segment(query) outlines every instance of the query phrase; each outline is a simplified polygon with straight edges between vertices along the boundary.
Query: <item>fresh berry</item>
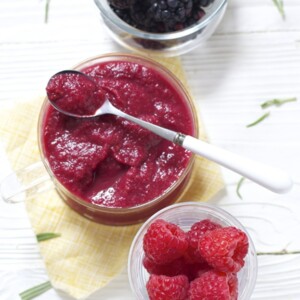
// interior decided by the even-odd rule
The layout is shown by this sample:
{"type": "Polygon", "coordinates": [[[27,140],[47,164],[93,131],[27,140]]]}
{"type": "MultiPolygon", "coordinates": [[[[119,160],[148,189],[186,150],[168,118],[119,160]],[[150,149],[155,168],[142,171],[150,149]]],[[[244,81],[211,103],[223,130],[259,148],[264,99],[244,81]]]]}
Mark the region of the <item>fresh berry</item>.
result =
{"type": "Polygon", "coordinates": [[[234,227],[226,227],[213,230],[204,235],[202,239],[199,242],[198,248],[201,255],[208,263],[211,266],[217,270],[225,272],[229,272],[236,273],[243,267],[245,263],[244,259],[248,251],[249,244],[247,235],[240,230],[234,227]]]}
{"type": "Polygon", "coordinates": [[[116,15],[126,23],[134,27],[136,27],[136,25],[132,18],[130,14],[130,11],[127,9],[120,9],[113,7],[112,7],[114,12],[115,12],[116,15]]]}
{"type": "Polygon", "coordinates": [[[188,241],[187,243],[185,232],[176,225],[165,221],[160,219],[158,219],[151,224],[148,229],[144,237],[143,242],[143,248],[146,256],[150,259],[157,264],[165,264],[169,263],[182,256],[186,250],[188,246],[188,241]]]}
{"type": "Polygon", "coordinates": [[[150,32],[159,33],[171,32],[183,29],[192,25],[205,15],[205,12],[202,8],[210,4],[215,0],[108,0],[109,4],[117,15],[124,21],[130,25],[142,30],[150,32]]]}
{"type": "Polygon", "coordinates": [[[211,4],[214,0],[199,0],[199,5],[205,7],[211,4]]]}
{"type": "Polygon", "coordinates": [[[182,234],[184,232],[176,225],[160,219],[151,224],[144,238],[144,246],[145,256],[143,261],[143,265],[150,274],[150,278],[146,286],[150,300],[168,299],[203,300],[238,300],[238,282],[237,273],[244,265],[244,259],[248,251],[248,239],[246,234],[240,230],[234,227],[224,227],[207,219],[195,223],[185,235],[185,240],[182,234]],[[198,245],[199,254],[202,262],[200,264],[195,258],[188,261],[187,257],[191,258],[189,251],[191,251],[191,246],[198,245]]]}
{"type": "Polygon", "coordinates": [[[177,26],[181,26],[180,25],[183,27],[182,29],[186,28],[191,26],[197,22],[203,17],[205,16],[205,12],[202,8],[198,8],[198,9],[193,10],[190,16],[185,20],[184,24],[177,24],[177,26]]]}
{"type": "Polygon", "coordinates": [[[184,275],[180,275],[172,277],[161,275],[151,275],[146,285],[147,290],[150,300],[186,300],[188,292],[189,287],[189,283],[188,278],[184,275]]]}
{"type": "Polygon", "coordinates": [[[177,23],[184,23],[185,21],[191,14],[193,6],[193,0],[167,0],[165,1],[150,1],[150,5],[146,12],[146,17],[154,23],[152,24],[163,24],[165,31],[172,31],[177,23]]]}
{"type": "Polygon", "coordinates": [[[231,300],[237,300],[238,298],[238,279],[236,274],[234,273],[227,273],[228,275],[228,282],[231,298],[231,300]]]}
{"type": "Polygon", "coordinates": [[[146,257],[144,257],[143,261],[143,265],[147,271],[151,274],[159,275],[174,276],[182,274],[185,274],[187,271],[187,267],[183,258],[179,258],[170,263],[162,265],[155,264],[152,260],[146,257]]]}
{"type": "Polygon", "coordinates": [[[170,276],[185,275],[188,277],[189,281],[191,281],[200,276],[204,273],[213,269],[206,263],[201,263],[187,264],[183,257],[177,259],[170,263],[162,265],[155,264],[150,258],[144,257],[143,262],[143,267],[147,270],[149,274],[162,275],[170,276]]]}
{"type": "Polygon", "coordinates": [[[124,9],[129,8],[129,2],[131,1],[127,0],[108,0],[108,3],[112,6],[118,9],[124,9]]]}
{"type": "Polygon", "coordinates": [[[229,274],[225,273],[216,271],[212,270],[214,271],[209,271],[203,274],[199,277],[190,283],[190,287],[188,292],[189,300],[237,300],[237,278],[235,274],[229,274]]]}
{"type": "Polygon", "coordinates": [[[218,224],[209,220],[210,219],[206,219],[201,221],[194,223],[191,228],[186,234],[187,240],[189,244],[189,246],[184,256],[185,256],[187,262],[190,263],[201,263],[205,261],[200,254],[198,248],[199,240],[208,232],[215,229],[220,228],[222,226],[218,224]]]}
{"type": "Polygon", "coordinates": [[[141,45],[146,49],[152,49],[159,50],[165,48],[165,46],[166,46],[164,42],[160,42],[149,39],[135,38],[134,37],[135,42],[141,45]]]}
{"type": "Polygon", "coordinates": [[[206,263],[193,263],[195,264],[190,264],[186,265],[185,272],[187,273],[185,273],[188,277],[190,281],[191,281],[199,277],[203,274],[208,271],[213,270],[213,268],[206,263]]]}

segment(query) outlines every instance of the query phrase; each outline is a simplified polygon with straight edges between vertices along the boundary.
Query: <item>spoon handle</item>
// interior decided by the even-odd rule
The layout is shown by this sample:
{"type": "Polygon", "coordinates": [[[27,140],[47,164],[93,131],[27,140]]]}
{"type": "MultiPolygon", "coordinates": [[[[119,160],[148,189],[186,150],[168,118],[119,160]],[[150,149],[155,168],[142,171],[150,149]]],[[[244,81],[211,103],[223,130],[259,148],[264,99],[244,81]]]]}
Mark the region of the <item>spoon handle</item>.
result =
{"type": "Polygon", "coordinates": [[[133,122],[134,122],[147,129],[166,139],[171,141],[194,153],[204,157],[240,174],[244,177],[248,178],[253,181],[276,193],[283,193],[288,191],[292,188],[293,183],[289,175],[282,170],[265,165],[261,163],[241,156],[220,148],[190,136],[179,133],[144,121],[127,114],[110,105],[110,113],[113,113],[133,122]]]}
{"type": "Polygon", "coordinates": [[[180,139],[177,139],[179,144],[184,148],[192,152],[200,155],[244,176],[272,191],[278,193],[284,193],[290,190],[293,184],[293,183],[289,175],[284,171],[241,156],[223,149],[222,149],[190,136],[181,135],[180,139]]]}

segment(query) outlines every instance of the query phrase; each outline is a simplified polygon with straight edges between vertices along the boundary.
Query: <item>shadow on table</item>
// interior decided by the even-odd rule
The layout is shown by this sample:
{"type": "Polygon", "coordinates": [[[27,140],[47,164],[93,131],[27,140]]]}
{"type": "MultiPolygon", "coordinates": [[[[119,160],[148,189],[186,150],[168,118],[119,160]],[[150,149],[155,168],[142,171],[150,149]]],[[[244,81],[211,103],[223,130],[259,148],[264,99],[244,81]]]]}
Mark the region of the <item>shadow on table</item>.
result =
{"type": "Polygon", "coordinates": [[[205,96],[205,98],[224,85],[230,71],[232,69],[238,66],[238,62],[243,53],[243,49],[241,39],[241,34],[239,34],[237,23],[236,9],[231,9],[232,4],[229,2],[228,7],[223,19],[219,25],[217,30],[210,39],[198,48],[187,54],[182,56],[182,62],[187,72],[187,79],[190,87],[194,95],[205,96]]]}

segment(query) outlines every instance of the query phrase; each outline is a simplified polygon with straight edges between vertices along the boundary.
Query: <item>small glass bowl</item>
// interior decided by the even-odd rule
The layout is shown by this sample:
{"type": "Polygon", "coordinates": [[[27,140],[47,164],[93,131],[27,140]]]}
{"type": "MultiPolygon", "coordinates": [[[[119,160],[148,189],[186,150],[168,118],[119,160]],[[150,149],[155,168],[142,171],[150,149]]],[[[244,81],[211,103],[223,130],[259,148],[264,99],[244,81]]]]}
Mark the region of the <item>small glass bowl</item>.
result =
{"type": "Polygon", "coordinates": [[[116,42],[128,49],[133,51],[162,56],[174,56],[186,53],[194,49],[209,38],[213,34],[224,15],[227,5],[227,0],[215,0],[214,2],[204,9],[206,14],[200,20],[190,27],[175,32],[163,33],[152,33],[140,30],[128,24],[118,17],[113,11],[106,0],[94,0],[99,9],[104,23],[109,33],[116,42]]]}
{"type": "Polygon", "coordinates": [[[150,275],[143,266],[144,251],[143,250],[143,238],[149,227],[152,222],[157,219],[164,219],[164,220],[175,224],[185,231],[188,231],[193,224],[204,219],[209,219],[223,226],[233,226],[243,231],[247,234],[249,241],[249,250],[245,260],[245,266],[239,271],[238,276],[239,284],[238,289],[239,293],[238,300],[249,300],[255,285],[257,274],[257,261],[256,252],[252,241],[244,226],[234,217],[228,213],[226,211],[215,206],[204,203],[188,202],[175,204],[163,209],[155,214],[144,223],[137,233],[132,243],[129,254],[128,263],[128,272],[129,280],[132,291],[136,298],[136,299],[143,300],[149,299],[146,288],[146,284],[150,275]]]}
{"type": "MultiPolygon", "coordinates": [[[[188,187],[190,176],[194,165],[195,157],[196,156],[192,155],[186,167],[179,177],[177,181],[173,184],[159,196],[145,203],[135,206],[127,208],[120,208],[100,206],[88,202],[72,193],[57,179],[52,170],[49,162],[47,158],[43,140],[43,130],[46,116],[50,103],[46,97],[40,111],[38,127],[38,141],[41,158],[51,178],[55,185],[57,191],[61,198],[73,209],[83,216],[96,222],[111,225],[128,225],[142,222],[159,210],[175,202],[180,200],[180,197],[188,187]]],[[[189,111],[193,126],[193,135],[198,137],[198,126],[197,113],[193,101],[188,92],[177,78],[169,70],[153,60],[145,58],[141,56],[121,53],[114,53],[110,54],[106,54],[88,59],[76,65],[73,69],[77,70],[81,70],[98,63],[112,61],[126,61],[134,63],[138,63],[155,70],[161,74],[177,91],[182,96],[189,111]]]]}

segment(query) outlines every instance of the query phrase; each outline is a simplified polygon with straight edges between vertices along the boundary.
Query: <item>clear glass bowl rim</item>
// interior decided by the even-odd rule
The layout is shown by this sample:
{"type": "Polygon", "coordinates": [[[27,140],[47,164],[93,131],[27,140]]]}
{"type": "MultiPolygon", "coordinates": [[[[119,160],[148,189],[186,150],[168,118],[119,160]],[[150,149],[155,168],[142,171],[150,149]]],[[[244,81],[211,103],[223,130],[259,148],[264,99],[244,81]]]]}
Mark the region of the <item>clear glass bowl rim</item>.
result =
{"type": "Polygon", "coordinates": [[[211,21],[215,17],[220,13],[227,3],[227,0],[221,0],[219,4],[210,14],[205,16],[201,21],[196,23],[195,25],[179,31],[167,33],[152,33],[143,31],[133,27],[128,24],[119,18],[112,10],[106,0],[94,0],[95,3],[104,17],[112,22],[113,24],[129,34],[137,37],[147,39],[160,41],[178,39],[192,34],[199,31],[207,26],[211,21]]]}

